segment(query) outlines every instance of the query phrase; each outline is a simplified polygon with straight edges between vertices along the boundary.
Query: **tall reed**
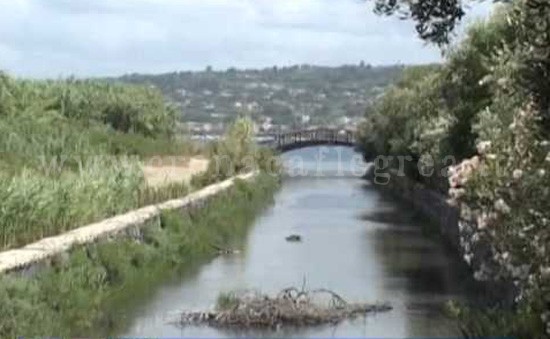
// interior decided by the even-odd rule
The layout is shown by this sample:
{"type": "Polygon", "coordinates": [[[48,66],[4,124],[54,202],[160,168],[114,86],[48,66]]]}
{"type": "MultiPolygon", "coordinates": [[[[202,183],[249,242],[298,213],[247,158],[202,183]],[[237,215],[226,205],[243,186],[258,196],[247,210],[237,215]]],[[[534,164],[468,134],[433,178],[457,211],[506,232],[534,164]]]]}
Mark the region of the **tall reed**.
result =
{"type": "Polygon", "coordinates": [[[177,183],[161,189],[146,188],[140,169],[139,159],[157,155],[172,155],[193,154],[199,151],[188,142],[174,137],[175,112],[164,100],[158,91],[144,87],[85,80],[34,81],[14,79],[0,72],[0,250],[18,246],[150,203],[181,196],[189,192],[185,183],[177,183]]]}

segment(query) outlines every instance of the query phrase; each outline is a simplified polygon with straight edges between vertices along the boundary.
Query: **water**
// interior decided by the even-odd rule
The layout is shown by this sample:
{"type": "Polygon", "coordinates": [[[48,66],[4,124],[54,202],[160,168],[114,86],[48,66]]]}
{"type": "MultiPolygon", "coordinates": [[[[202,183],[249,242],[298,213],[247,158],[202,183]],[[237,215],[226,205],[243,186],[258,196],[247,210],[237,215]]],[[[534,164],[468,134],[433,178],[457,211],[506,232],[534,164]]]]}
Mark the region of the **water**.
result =
{"type": "Polygon", "coordinates": [[[303,177],[285,178],[281,190],[277,193],[274,205],[259,217],[247,240],[246,248],[241,254],[222,256],[203,266],[190,277],[184,277],[159,288],[148,302],[143,303],[133,310],[131,324],[124,336],[205,337],[257,336],[276,337],[292,336],[309,337],[399,337],[448,336],[457,334],[454,324],[445,318],[442,310],[445,302],[450,299],[463,300],[468,298],[466,287],[467,275],[454,255],[445,250],[444,245],[437,238],[425,236],[425,225],[408,207],[381,195],[379,191],[358,178],[350,175],[349,169],[354,153],[347,148],[331,148],[320,167],[316,163],[320,148],[311,148],[285,154],[286,163],[301,166],[311,173],[321,169],[325,177],[303,177]],[[378,314],[332,326],[280,332],[232,332],[203,327],[178,328],[168,322],[181,310],[203,310],[213,306],[219,293],[236,289],[253,288],[272,294],[288,286],[302,287],[304,280],[308,288],[330,288],[350,300],[363,302],[376,301],[389,302],[394,308],[391,312],[378,314]],[[338,154],[343,158],[345,176],[336,176],[338,154]],[[289,234],[300,234],[303,240],[300,244],[284,241],[289,234]]]}

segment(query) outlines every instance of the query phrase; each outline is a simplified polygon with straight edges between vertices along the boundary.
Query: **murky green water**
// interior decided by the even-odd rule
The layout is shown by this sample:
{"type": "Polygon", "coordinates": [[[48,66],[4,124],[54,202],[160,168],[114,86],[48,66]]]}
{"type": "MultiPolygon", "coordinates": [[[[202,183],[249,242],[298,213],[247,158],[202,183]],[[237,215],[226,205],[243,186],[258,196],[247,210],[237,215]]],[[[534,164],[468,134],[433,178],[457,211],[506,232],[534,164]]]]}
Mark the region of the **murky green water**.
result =
{"type": "Polygon", "coordinates": [[[360,179],[351,175],[337,176],[339,156],[345,172],[355,154],[347,148],[331,148],[320,167],[315,159],[320,149],[312,148],[284,154],[287,162],[320,173],[324,177],[297,177],[285,179],[272,207],[259,217],[247,240],[246,248],[241,254],[222,256],[203,266],[191,276],[182,278],[160,287],[149,296],[147,302],[138,303],[128,315],[132,320],[124,336],[203,337],[257,336],[276,337],[292,336],[309,337],[404,337],[445,336],[457,334],[453,324],[443,316],[442,306],[448,299],[467,299],[466,284],[468,276],[452,253],[445,250],[443,244],[435,238],[426,236],[423,225],[409,208],[386,197],[360,179]],[[391,311],[344,323],[337,326],[278,332],[230,332],[204,327],[179,328],[168,322],[182,310],[200,310],[212,307],[219,293],[235,289],[252,288],[271,293],[290,286],[301,286],[304,278],[309,288],[328,288],[353,301],[387,301],[395,308],[391,311]],[[291,243],[284,240],[290,234],[300,234],[304,240],[300,243],[291,243]]]}

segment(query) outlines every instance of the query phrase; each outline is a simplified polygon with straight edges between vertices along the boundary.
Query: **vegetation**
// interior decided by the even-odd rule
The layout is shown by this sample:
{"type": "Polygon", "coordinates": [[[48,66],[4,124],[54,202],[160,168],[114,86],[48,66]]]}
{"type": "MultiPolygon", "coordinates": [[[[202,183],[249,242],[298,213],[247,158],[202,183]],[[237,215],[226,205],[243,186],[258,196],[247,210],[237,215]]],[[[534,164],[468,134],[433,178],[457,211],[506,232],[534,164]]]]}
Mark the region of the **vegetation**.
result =
{"type": "Polygon", "coordinates": [[[380,14],[389,15],[394,15],[397,13],[402,17],[411,17],[416,23],[415,29],[421,38],[435,43],[441,45],[447,44],[450,40],[452,32],[465,14],[464,8],[466,1],[454,0],[448,0],[444,1],[436,0],[422,0],[414,2],[399,0],[375,0],[375,12],[380,14]]]}
{"type": "MultiPolygon", "coordinates": [[[[398,169],[401,164],[396,156],[406,159],[403,173],[448,195],[461,209],[461,242],[464,258],[472,267],[477,279],[509,282],[517,290],[513,309],[499,307],[482,315],[474,311],[455,312],[463,322],[465,335],[472,337],[487,335],[504,335],[525,338],[542,338],[550,334],[550,255],[548,246],[550,242],[548,202],[550,198],[550,145],[549,141],[550,71],[550,5],[547,1],[517,0],[502,6],[489,21],[475,24],[461,43],[449,51],[445,64],[440,67],[409,68],[401,81],[386,93],[370,113],[362,130],[362,142],[366,157],[372,160],[380,155],[394,156],[388,166],[398,169]],[[503,317],[509,320],[497,327],[492,319],[503,317]]],[[[433,18],[461,7],[461,3],[450,2],[447,8],[439,2],[426,0],[416,9],[433,18]]],[[[443,43],[452,27],[443,22],[439,27],[435,19],[434,36],[427,30],[424,38],[443,43]]]]}
{"type": "Polygon", "coordinates": [[[258,170],[273,175],[278,175],[280,169],[280,165],[271,150],[263,148],[257,146],[254,140],[253,122],[246,118],[240,118],[235,121],[220,141],[214,143],[210,151],[210,163],[205,173],[195,176],[192,181],[193,185],[198,186],[203,186],[220,181],[238,174],[258,170]]]}
{"type": "Polygon", "coordinates": [[[136,290],[159,282],[173,272],[180,272],[191,268],[198,262],[216,255],[216,247],[235,247],[243,239],[257,212],[271,201],[273,192],[279,179],[268,175],[262,175],[253,182],[247,183],[238,181],[234,188],[214,198],[203,208],[162,214],[160,224],[154,223],[143,228],[141,239],[120,239],[116,241],[90,245],[73,250],[68,256],[61,256],[54,261],[52,269],[41,271],[32,277],[5,276],[0,278],[0,337],[31,336],[96,336],[115,335],[124,328],[123,319],[113,310],[120,310],[120,305],[134,299],[136,290]]]}
{"type": "Polygon", "coordinates": [[[174,138],[175,111],[164,103],[163,96],[156,91],[137,86],[107,84],[102,82],[73,80],[49,81],[30,81],[13,79],[4,74],[0,74],[0,195],[3,203],[0,212],[0,249],[11,248],[146,204],[183,195],[190,190],[185,183],[174,184],[161,190],[145,187],[140,161],[154,155],[189,155],[198,151],[189,143],[174,138]]]}
{"type": "Polygon", "coordinates": [[[141,157],[169,153],[185,150],[186,145],[173,142],[175,119],[175,110],[164,103],[164,98],[159,92],[139,86],[113,85],[102,82],[83,80],[41,81],[16,80],[0,73],[0,95],[2,103],[0,107],[0,150],[4,156],[2,160],[4,168],[12,162],[17,170],[21,165],[35,167],[40,167],[42,159],[59,158],[69,159],[74,156],[117,154],[137,155],[141,157]]]}
{"type": "Polygon", "coordinates": [[[46,112],[55,112],[61,117],[69,119],[79,120],[88,125],[94,122],[98,122],[108,125],[114,129],[125,133],[132,132],[147,136],[163,136],[172,134],[175,117],[175,112],[173,108],[167,107],[162,96],[157,92],[141,86],[127,86],[96,81],[86,80],[44,81],[15,80],[2,73],[0,77],[0,84],[2,92],[2,107],[1,114],[5,115],[26,113],[33,114],[42,114],[46,112]]]}

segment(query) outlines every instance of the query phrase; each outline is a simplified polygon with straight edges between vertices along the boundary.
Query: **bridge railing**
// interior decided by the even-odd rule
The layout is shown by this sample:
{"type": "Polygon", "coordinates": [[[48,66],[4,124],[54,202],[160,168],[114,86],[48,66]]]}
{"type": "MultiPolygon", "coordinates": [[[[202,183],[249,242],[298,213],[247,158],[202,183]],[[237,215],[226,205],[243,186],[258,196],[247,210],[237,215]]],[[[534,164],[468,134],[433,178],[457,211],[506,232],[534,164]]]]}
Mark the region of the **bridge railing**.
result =
{"type": "Polygon", "coordinates": [[[281,149],[287,147],[287,146],[307,144],[329,144],[352,145],[356,144],[355,132],[343,129],[337,129],[319,128],[321,129],[304,130],[281,133],[281,134],[274,135],[274,143],[276,147],[281,149]]]}

